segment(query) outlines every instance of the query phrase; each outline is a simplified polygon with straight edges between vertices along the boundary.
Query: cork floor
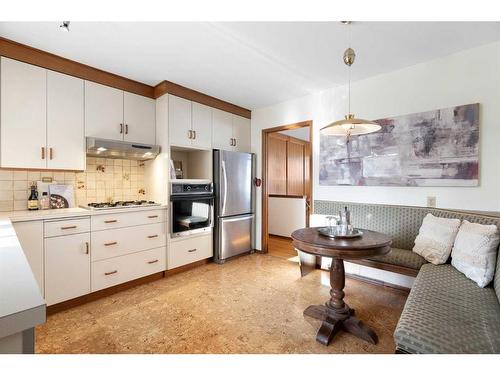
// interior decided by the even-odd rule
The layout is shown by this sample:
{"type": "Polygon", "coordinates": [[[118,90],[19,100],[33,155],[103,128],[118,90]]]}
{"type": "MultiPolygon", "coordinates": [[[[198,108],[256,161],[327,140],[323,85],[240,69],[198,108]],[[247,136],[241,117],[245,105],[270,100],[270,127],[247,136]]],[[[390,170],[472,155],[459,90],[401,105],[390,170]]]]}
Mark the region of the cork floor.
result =
{"type": "Polygon", "coordinates": [[[329,287],[323,284],[328,282],[328,273],[318,270],[301,279],[297,264],[274,256],[255,254],[229,261],[222,266],[212,263],[146,284],[49,316],[46,323],[36,328],[36,352],[41,353],[393,353],[395,348],[392,335],[406,300],[406,293],[350,279],[346,279],[346,302],[356,310],[356,314],[379,335],[379,344],[373,345],[341,331],[327,348],[314,340],[320,322],[302,316],[307,305],[324,303],[329,297],[329,287]]]}

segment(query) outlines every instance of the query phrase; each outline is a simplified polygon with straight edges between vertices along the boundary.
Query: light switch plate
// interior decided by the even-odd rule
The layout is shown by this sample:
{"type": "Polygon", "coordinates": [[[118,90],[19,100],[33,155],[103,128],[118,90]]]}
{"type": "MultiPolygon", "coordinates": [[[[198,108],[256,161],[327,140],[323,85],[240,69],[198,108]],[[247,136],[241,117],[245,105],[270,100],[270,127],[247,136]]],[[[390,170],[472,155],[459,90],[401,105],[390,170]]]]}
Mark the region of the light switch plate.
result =
{"type": "Polygon", "coordinates": [[[430,207],[436,207],[436,197],[434,196],[428,196],[427,199],[427,206],[430,207]]]}

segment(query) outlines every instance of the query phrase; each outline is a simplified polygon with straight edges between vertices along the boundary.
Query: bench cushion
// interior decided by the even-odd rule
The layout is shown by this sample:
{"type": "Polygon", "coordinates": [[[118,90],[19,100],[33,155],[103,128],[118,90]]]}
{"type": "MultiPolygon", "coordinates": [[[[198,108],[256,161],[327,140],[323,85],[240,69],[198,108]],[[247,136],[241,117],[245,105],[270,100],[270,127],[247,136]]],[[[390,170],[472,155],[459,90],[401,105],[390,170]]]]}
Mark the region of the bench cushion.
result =
{"type": "Polygon", "coordinates": [[[493,287],[480,288],[473,282],[449,264],[439,265],[426,264],[422,266],[413,286],[394,334],[396,344],[398,348],[410,353],[500,353],[500,305],[493,287]]]}
{"type": "Polygon", "coordinates": [[[413,269],[418,270],[420,269],[422,265],[426,264],[427,262],[424,258],[416,253],[409,250],[402,249],[396,248],[392,248],[390,253],[386,255],[382,255],[376,256],[369,258],[370,260],[396,265],[413,269]]]}

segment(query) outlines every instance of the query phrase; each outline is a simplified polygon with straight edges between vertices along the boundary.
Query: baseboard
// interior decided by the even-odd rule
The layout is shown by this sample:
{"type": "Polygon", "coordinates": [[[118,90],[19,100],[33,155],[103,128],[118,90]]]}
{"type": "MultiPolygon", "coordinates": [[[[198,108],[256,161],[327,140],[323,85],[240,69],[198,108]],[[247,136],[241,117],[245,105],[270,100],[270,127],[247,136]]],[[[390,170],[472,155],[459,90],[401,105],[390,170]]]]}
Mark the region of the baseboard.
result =
{"type": "Polygon", "coordinates": [[[357,280],[369,283],[375,285],[383,286],[397,290],[407,294],[410,292],[410,288],[390,283],[380,280],[369,278],[367,277],[354,274],[346,273],[346,277],[357,280]]]}

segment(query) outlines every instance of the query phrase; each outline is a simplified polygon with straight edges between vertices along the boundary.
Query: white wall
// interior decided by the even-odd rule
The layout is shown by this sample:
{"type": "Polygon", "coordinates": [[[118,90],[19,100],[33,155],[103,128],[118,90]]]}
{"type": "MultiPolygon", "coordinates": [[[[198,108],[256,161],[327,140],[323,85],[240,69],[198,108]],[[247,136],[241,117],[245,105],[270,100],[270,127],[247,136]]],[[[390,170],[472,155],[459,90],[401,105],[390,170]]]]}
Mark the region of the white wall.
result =
{"type": "Polygon", "coordinates": [[[290,237],[292,232],[306,226],[306,205],[305,198],[271,197],[269,199],[269,233],[285,237],[290,237]]]}
{"type": "MultiPolygon", "coordinates": [[[[472,103],[480,102],[480,186],[464,188],[450,187],[383,187],[319,186],[318,174],[319,146],[319,129],[332,120],[342,118],[347,112],[346,98],[347,90],[345,86],[334,88],[315,94],[252,111],[252,152],[257,153],[257,176],[261,177],[261,139],[262,129],[313,119],[313,199],[377,203],[403,204],[421,206],[426,205],[426,196],[436,196],[437,207],[495,211],[500,211],[500,41],[395,71],[353,83],[352,88],[352,112],[362,118],[377,119],[472,103]]],[[[260,249],[261,209],[260,191],[258,191],[257,208],[257,248],[260,249]]]]}

